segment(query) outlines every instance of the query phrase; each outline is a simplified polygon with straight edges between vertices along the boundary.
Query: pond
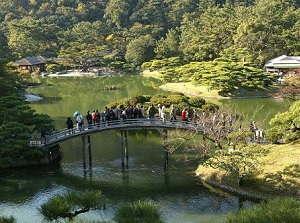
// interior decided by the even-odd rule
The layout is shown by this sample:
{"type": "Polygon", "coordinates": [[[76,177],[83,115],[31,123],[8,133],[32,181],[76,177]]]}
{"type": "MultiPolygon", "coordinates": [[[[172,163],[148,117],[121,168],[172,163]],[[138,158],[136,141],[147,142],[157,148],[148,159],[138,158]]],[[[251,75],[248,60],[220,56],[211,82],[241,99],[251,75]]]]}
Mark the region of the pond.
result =
{"type": "MultiPolygon", "coordinates": [[[[193,155],[180,150],[170,154],[169,169],[166,173],[163,166],[162,136],[156,131],[128,131],[129,167],[123,171],[121,167],[120,146],[120,134],[114,131],[91,135],[93,166],[91,171],[84,171],[82,167],[81,138],[76,138],[60,144],[63,154],[63,158],[60,164],[41,168],[34,167],[9,171],[1,173],[0,200],[0,215],[5,216],[13,215],[19,223],[32,222],[46,222],[37,209],[52,196],[70,189],[100,189],[105,197],[106,210],[98,212],[94,211],[79,216],[78,219],[91,220],[101,219],[108,220],[112,218],[118,205],[122,202],[144,199],[151,199],[157,202],[165,222],[173,223],[220,222],[229,211],[236,211],[241,207],[249,207],[255,203],[223,192],[208,189],[201,184],[194,172],[198,164],[193,155]]],[[[45,97],[45,100],[31,103],[31,107],[38,112],[50,115],[54,120],[56,129],[65,128],[66,119],[76,111],[86,114],[86,110],[102,110],[106,104],[121,98],[142,95],[171,94],[158,89],[159,82],[154,79],[147,79],[137,75],[131,75],[122,77],[98,78],[52,78],[42,79],[40,84],[30,88],[29,92],[45,97]],[[104,90],[113,85],[114,90],[104,90]]],[[[259,118],[266,123],[268,119],[276,113],[287,109],[284,102],[271,99],[242,99],[216,101],[223,106],[234,107],[238,111],[245,111],[250,113],[255,109],[261,108],[252,118],[259,118]]]]}

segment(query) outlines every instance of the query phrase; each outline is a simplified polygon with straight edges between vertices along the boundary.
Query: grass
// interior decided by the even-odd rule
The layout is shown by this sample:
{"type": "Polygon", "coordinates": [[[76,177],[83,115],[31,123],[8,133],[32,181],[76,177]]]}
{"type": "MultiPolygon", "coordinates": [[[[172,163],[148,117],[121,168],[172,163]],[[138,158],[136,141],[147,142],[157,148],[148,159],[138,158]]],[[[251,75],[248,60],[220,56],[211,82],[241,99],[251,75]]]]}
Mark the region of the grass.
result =
{"type": "Polygon", "coordinates": [[[219,92],[216,90],[211,90],[210,92],[206,86],[196,86],[194,85],[190,82],[181,82],[179,83],[167,83],[160,86],[160,88],[167,91],[171,91],[176,92],[183,93],[187,95],[194,96],[211,97],[220,98],[224,98],[220,96],[219,97],[219,92]]]}
{"type": "Polygon", "coordinates": [[[238,187],[232,175],[221,170],[201,166],[197,169],[197,173],[200,173],[202,177],[233,187],[244,190],[244,191],[268,197],[289,196],[294,196],[300,198],[300,141],[288,144],[280,145],[264,145],[269,151],[267,155],[260,158],[260,162],[261,172],[249,178],[245,179],[245,186],[241,188],[238,187]]]}
{"type": "Polygon", "coordinates": [[[190,82],[181,82],[179,83],[167,83],[160,86],[161,89],[168,91],[179,92],[187,95],[194,96],[207,97],[223,99],[234,98],[246,98],[265,97],[269,97],[271,96],[277,91],[278,87],[274,86],[267,88],[255,89],[257,90],[238,89],[234,92],[225,97],[219,94],[221,93],[217,90],[208,90],[207,86],[194,85],[190,82]]]}
{"type": "Polygon", "coordinates": [[[226,217],[225,223],[257,223],[255,222],[264,223],[272,223],[287,222],[291,223],[295,222],[295,223],[300,221],[300,204],[297,200],[289,198],[279,199],[270,200],[269,202],[265,202],[258,205],[249,209],[243,209],[237,214],[232,213],[226,217]]]}

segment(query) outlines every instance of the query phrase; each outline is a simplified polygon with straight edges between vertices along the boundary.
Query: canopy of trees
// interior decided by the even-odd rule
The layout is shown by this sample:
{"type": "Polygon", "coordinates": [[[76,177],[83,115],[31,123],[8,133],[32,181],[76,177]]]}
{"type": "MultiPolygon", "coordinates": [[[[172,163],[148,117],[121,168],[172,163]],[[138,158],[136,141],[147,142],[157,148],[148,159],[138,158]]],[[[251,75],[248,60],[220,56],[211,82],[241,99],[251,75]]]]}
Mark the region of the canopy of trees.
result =
{"type": "Polygon", "coordinates": [[[211,61],[217,59],[228,49],[232,49],[232,52],[245,49],[242,60],[260,65],[266,61],[282,54],[295,55],[300,53],[299,37],[300,17],[300,2],[295,0],[286,1],[274,0],[210,0],[206,1],[198,0],[131,0],[127,1],[113,0],[97,0],[93,1],[83,0],[74,1],[70,0],[28,0],[24,1],[12,0],[1,0],[0,5],[0,27],[8,41],[8,46],[12,51],[15,60],[26,56],[42,55],[48,57],[54,57],[61,56],[67,58],[70,65],[80,64],[85,68],[90,64],[97,64],[114,67],[114,64],[120,64],[125,67],[140,66],[143,62],[155,59],[164,59],[170,57],[179,57],[185,63],[196,61],[211,61]]]}
{"type": "MultiPolygon", "coordinates": [[[[39,132],[41,127],[47,128],[51,128],[51,120],[49,116],[40,114],[36,114],[34,110],[32,110],[26,101],[24,96],[22,96],[22,89],[18,82],[18,78],[15,74],[7,72],[5,68],[5,57],[0,57],[0,68],[0,168],[14,166],[20,166],[39,162],[36,161],[44,155],[44,151],[43,150],[28,146],[33,132],[39,132]]],[[[6,47],[7,43],[3,37],[1,40],[1,31],[0,33],[0,46],[6,51],[0,51],[0,52],[9,55],[9,49],[6,47]]]]}

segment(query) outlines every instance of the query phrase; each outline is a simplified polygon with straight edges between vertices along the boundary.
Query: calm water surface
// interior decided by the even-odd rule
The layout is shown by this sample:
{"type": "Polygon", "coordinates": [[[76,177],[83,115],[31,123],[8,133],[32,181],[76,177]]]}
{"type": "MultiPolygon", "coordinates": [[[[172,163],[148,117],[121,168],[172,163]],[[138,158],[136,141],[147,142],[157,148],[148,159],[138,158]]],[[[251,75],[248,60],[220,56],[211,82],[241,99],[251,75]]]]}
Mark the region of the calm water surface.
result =
{"type": "MultiPolygon", "coordinates": [[[[61,144],[61,149],[63,153],[63,158],[60,164],[55,166],[39,168],[31,168],[6,172],[1,174],[0,183],[0,214],[5,216],[13,215],[19,223],[46,222],[39,213],[38,208],[52,196],[70,189],[96,189],[101,190],[105,197],[107,210],[98,212],[94,211],[79,216],[78,219],[92,220],[101,219],[108,220],[112,218],[118,205],[122,202],[143,199],[151,199],[157,202],[165,222],[179,223],[220,222],[229,211],[236,211],[241,207],[249,207],[255,203],[224,193],[217,193],[208,189],[201,184],[194,173],[197,166],[197,161],[190,161],[186,159],[192,155],[181,151],[177,151],[171,154],[169,171],[164,172],[163,165],[162,139],[159,133],[155,131],[132,131],[128,133],[129,163],[129,168],[122,172],[120,157],[120,134],[114,131],[91,135],[93,162],[93,167],[91,171],[83,171],[81,160],[81,142],[79,138],[61,144]]],[[[84,114],[87,110],[102,109],[108,103],[122,98],[142,95],[169,94],[157,89],[158,84],[156,80],[143,78],[139,76],[128,76],[124,77],[98,78],[51,78],[42,80],[43,84],[28,90],[47,98],[42,101],[30,104],[37,112],[49,114],[54,120],[57,129],[64,128],[67,117],[72,115],[77,110],[84,114]],[[104,87],[113,85],[118,88],[114,91],[105,91],[104,87]]],[[[255,109],[260,111],[253,118],[260,118],[261,122],[267,123],[269,118],[278,112],[286,110],[285,103],[271,99],[248,99],[246,100],[231,100],[217,101],[224,107],[234,107],[237,111],[250,112],[255,109]]]]}

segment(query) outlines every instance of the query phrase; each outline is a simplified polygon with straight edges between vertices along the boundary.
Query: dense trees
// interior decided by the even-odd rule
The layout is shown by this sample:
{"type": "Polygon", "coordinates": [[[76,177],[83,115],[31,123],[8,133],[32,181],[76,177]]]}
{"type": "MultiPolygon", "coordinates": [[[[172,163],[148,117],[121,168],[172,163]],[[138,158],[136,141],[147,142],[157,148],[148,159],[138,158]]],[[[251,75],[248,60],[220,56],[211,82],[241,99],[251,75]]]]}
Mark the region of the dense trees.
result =
{"type": "MultiPolygon", "coordinates": [[[[25,98],[22,94],[22,89],[15,74],[6,71],[5,66],[6,61],[5,55],[1,55],[0,64],[0,168],[14,166],[20,166],[34,163],[38,163],[38,159],[45,155],[45,151],[29,146],[29,142],[31,138],[31,134],[39,131],[41,127],[48,128],[52,128],[50,117],[46,115],[36,114],[34,110],[31,109],[27,102],[25,102],[25,98]]],[[[7,40],[0,35],[1,46],[3,50],[0,52],[9,56],[9,50],[7,46],[7,40]]]]}
{"type": "Polygon", "coordinates": [[[299,37],[299,18],[300,14],[299,1],[259,0],[255,1],[243,0],[226,1],[168,0],[132,0],[128,1],[108,0],[86,1],[88,0],[68,1],[54,0],[49,2],[44,0],[20,1],[3,0],[0,4],[0,21],[6,37],[16,59],[21,57],[39,54],[46,56],[69,56],[76,52],[80,55],[82,51],[86,58],[90,57],[109,67],[111,62],[123,65],[127,62],[138,66],[146,60],[159,59],[165,59],[169,57],[180,57],[184,62],[201,61],[210,61],[220,57],[223,51],[230,49],[245,49],[249,56],[249,60],[260,66],[267,60],[283,53],[293,55],[300,53],[298,41],[299,37]],[[138,41],[139,55],[133,55],[132,46],[138,41]],[[89,38],[94,40],[93,45],[86,43],[85,34],[89,38]],[[81,32],[76,32],[77,28],[87,25],[81,32]],[[109,60],[103,59],[103,54],[109,54],[109,60]],[[107,36],[111,37],[109,44],[104,40],[107,36]],[[88,57],[87,51],[93,51],[88,57]],[[70,43],[69,33],[73,39],[70,43]]]}
{"type": "MultiPolygon", "coordinates": [[[[255,1],[243,0],[220,1],[216,0],[203,1],[195,0],[149,0],[145,1],[139,0],[122,1],[116,0],[104,0],[90,1],[86,0],[68,1],[55,0],[49,1],[41,0],[21,1],[11,1],[5,0],[0,3],[0,24],[3,38],[7,38],[8,44],[6,48],[10,48],[13,56],[10,60],[14,60],[27,56],[42,55],[48,57],[61,57],[65,58],[63,66],[59,65],[55,67],[79,67],[86,72],[92,64],[116,70],[136,69],[141,67],[155,69],[165,63],[163,74],[164,81],[193,81],[196,85],[205,84],[211,89],[215,89],[226,95],[231,94],[238,89],[255,89],[268,86],[273,82],[273,78],[260,70],[265,61],[283,54],[296,55],[300,52],[299,39],[300,14],[299,1],[259,0],[255,1]]],[[[281,92],[288,95],[290,92],[281,92]]]]}
{"type": "Polygon", "coordinates": [[[265,87],[270,85],[274,79],[260,70],[265,61],[282,54],[297,55],[300,51],[298,40],[300,36],[299,31],[300,10],[298,1],[260,0],[255,1],[243,0],[222,1],[172,0],[131,0],[126,2],[117,0],[105,0],[89,1],[85,0],[71,1],[54,0],[49,2],[44,0],[20,1],[13,1],[3,0],[0,4],[0,24],[1,30],[8,43],[7,49],[11,50],[13,57],[8,60],[14,60],[27,56],[42,55],[48,57],[62,57],[66,59],[63,63],[54,67],[73,68],[78,66],[85,71],[92,65],[118,70],[135,69],[141,67],[155,69],[164,63],[163,75],[164,81],[192,81],[196,84],[207,84],[209,88],[218,90],[224,94],[232,94],[234,90],[265,87]]]}

